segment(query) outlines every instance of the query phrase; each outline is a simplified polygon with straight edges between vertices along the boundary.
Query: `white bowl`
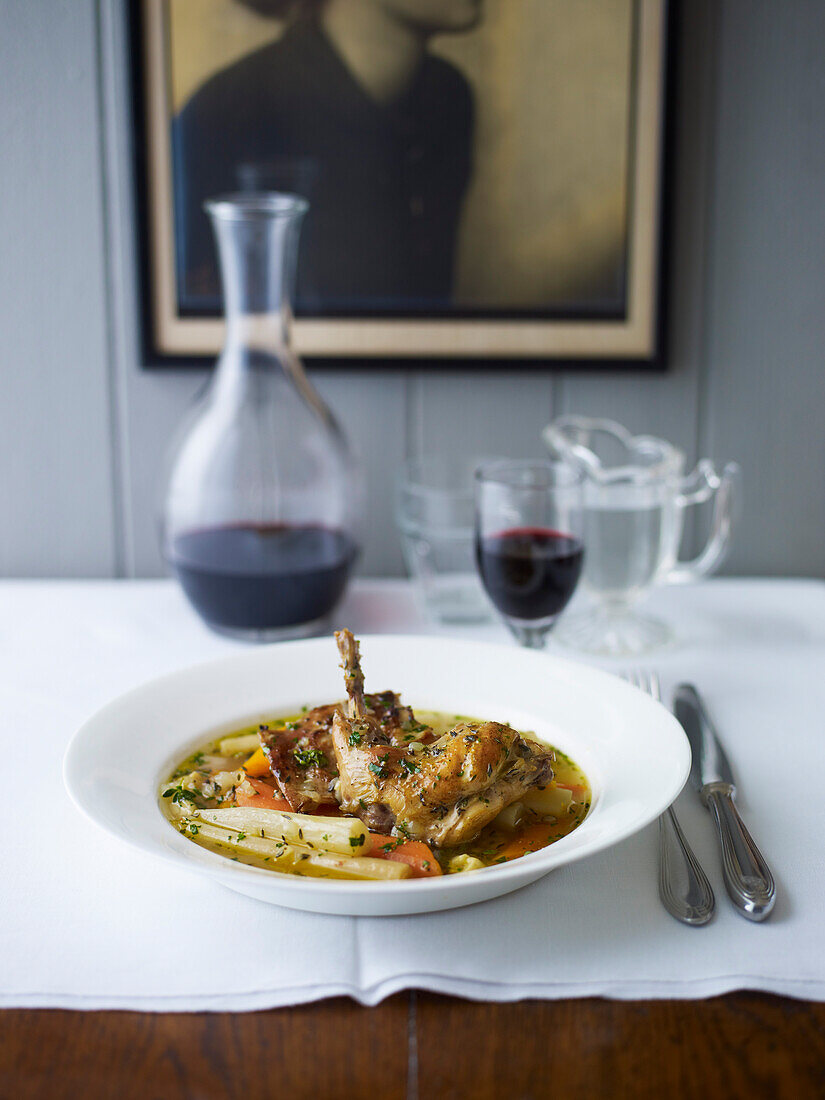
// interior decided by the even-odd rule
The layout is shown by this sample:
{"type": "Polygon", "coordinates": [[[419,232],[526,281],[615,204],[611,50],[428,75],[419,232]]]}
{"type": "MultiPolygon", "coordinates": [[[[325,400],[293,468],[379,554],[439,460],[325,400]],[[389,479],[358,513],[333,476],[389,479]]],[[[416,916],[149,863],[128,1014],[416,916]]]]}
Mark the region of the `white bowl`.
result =
{"type": "Polygon", "coordinates": [[[181,836],[160,811],[159,786],[186,754],[215,734],[342,697],[343,680],[332,638],[276,644],[181,671],[137,688],[104,707],[81,728],[70,743],[64,762],[64,781],[73,800],[94,822],[124,841],[254,898],[288,907],[334,914],[390,915],[442,910],[493,898],[529,884],[555,868],[617,844],[654,820],[678,796],[690,768],[690,749],[680,725],[664,707],[612,675],[570,661],[518,648],[419,636],[370,636],[360,639],[368,692],[394,688],[413,707],[507,722],[557,746],[584,769],[593,790],[592,808],[585,820],[575,831],[548,847],[498,867],[435,878],[379,883],[297,877],[243,865],[202,848],[181,836]]]}

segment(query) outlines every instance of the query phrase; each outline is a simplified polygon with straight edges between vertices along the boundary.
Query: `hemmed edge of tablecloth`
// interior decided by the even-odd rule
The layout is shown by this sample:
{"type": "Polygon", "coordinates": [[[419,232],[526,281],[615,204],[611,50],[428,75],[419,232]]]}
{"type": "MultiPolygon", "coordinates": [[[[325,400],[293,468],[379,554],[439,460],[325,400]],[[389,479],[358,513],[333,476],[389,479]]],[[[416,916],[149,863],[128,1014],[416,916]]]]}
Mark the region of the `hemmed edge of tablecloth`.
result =
{"type": "Polygon", "coordinates": [[[42,993],[5,993],[0,996],[0,1009],[43,1009],[81,1011],[134,1011],[159,1013],[250,1012],[301,1005],[345,995],[365,1007],[374,1007],[396,993],[411,990],[454,996],[469,1000],[507,1003],[525,1000],[557,1000],[596,997],[611,1000],[700,1000],[739,991],[760,992],[802,1000],[825,1001],[825,982],[814,979],[779,979],[754,976],[727,975],[689,980],[633,981],[628,982],[528,983],[509,984],[422,974],[398,975],[361,990],[346,983],[306,986],[238,994],[107,996],[42,993]]]}

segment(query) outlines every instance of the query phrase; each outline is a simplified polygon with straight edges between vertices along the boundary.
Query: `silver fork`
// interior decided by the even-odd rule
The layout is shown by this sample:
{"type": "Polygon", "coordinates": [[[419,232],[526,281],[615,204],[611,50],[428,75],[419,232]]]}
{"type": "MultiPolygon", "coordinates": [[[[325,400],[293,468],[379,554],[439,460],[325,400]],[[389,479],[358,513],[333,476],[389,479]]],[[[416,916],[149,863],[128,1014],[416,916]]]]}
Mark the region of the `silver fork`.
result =
{"type": "MultiPolygon", "coordinates": [[[[664,906],[670,914],[683,923],[694,926],[706,924],[714,914],[715,900],[712,888],[704,871],[689,845],[672,807],[668,808],[659,818],[659,895],[664,906]]],[[[661,702],[660,682],[657,673],[642,669],[633,669],[624,674],[624,678],[634,686],[661,702]]]]}

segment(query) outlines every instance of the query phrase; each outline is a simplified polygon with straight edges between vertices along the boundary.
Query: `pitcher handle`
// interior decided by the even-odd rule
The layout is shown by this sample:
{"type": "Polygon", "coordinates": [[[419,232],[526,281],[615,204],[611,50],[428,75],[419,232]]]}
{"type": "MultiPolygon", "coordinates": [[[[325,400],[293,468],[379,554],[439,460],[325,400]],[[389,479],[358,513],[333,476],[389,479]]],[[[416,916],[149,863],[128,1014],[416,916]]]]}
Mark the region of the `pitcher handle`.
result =
{"type": "Polygon", "coordinates": [[[694,558],[687,561],[679,560],[665,578],[666,583],[678,584],[692,582],[711,572],[721,564],[729,548],[740,493],[737,487],[741,478],[741,470],[737,463],[731,462],[724,467],[721,477],[717,474],[711,462],[706,459],[700,461],[693,473],[686,478],[676,499],[676,506],[682,509],[715,498],[709,537],[702,551],[694,558]]]}

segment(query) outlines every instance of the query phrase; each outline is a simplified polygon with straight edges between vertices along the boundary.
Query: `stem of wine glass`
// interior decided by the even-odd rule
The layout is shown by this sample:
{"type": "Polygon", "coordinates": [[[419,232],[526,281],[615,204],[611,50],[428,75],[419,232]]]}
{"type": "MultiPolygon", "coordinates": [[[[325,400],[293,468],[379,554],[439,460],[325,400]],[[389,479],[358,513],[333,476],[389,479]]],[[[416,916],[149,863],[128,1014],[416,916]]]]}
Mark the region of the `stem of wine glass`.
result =
{"type": "Polygon", "coordinates": [[[519,645],[531,649],[540,650],[545,647],[547,635],[550,629],[549,624],[535,627],[506,620],[508,626],[519,645]]]}

